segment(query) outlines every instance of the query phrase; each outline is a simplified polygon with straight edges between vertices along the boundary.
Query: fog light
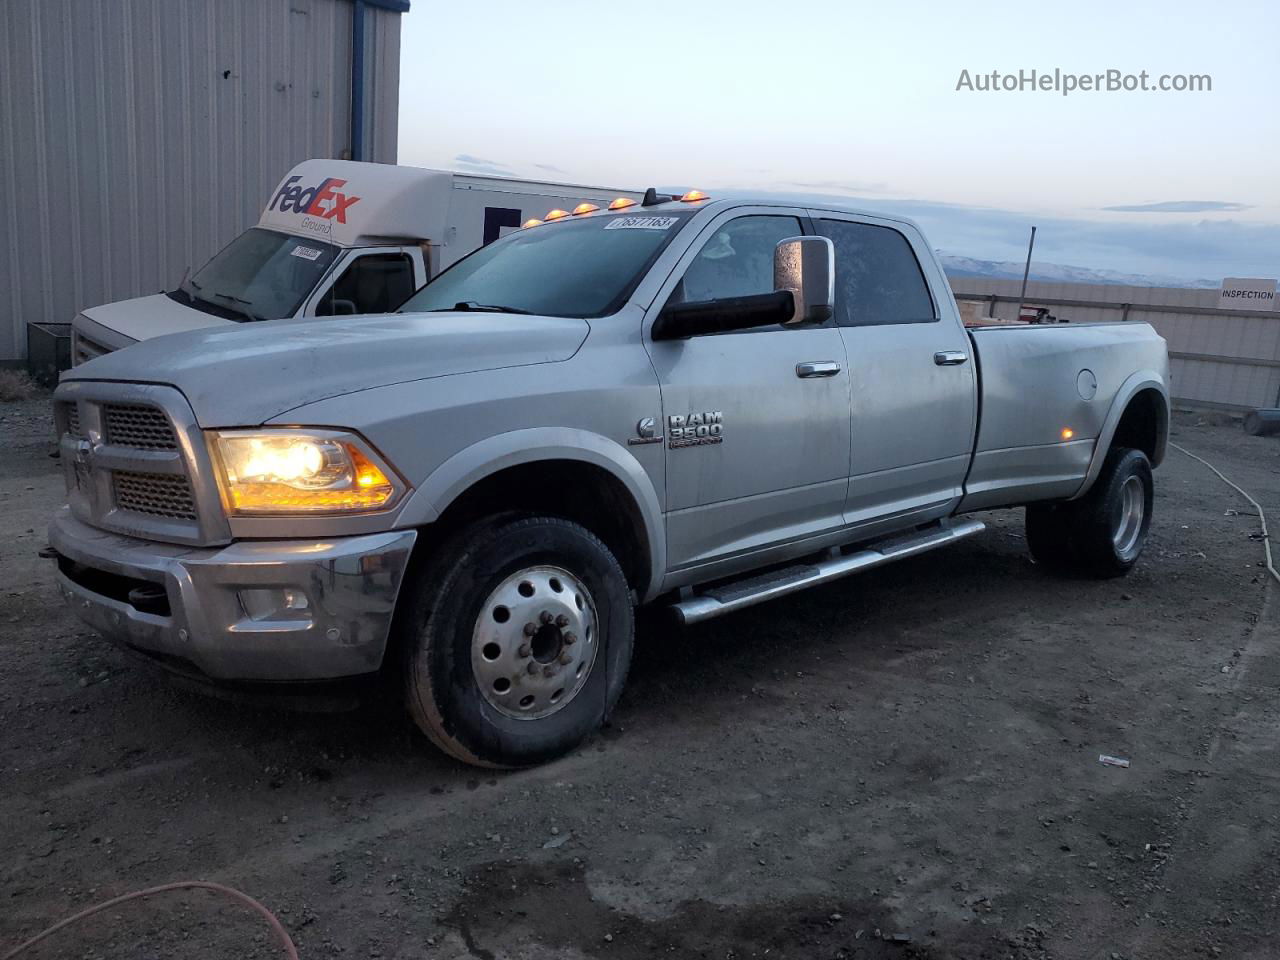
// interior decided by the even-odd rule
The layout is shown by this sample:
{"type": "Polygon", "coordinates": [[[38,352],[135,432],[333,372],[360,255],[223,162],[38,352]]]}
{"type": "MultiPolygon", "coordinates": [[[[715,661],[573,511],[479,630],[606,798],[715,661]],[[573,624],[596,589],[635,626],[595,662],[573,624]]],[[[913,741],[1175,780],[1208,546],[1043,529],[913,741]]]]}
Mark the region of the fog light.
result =
{"type": "Polygon", "coordinates": [[[249,618],[256,621],[309,620],[309,603],[305,594],[300,591],[276,588],[240,589],[239,598],[242,606],[249,618]]]}

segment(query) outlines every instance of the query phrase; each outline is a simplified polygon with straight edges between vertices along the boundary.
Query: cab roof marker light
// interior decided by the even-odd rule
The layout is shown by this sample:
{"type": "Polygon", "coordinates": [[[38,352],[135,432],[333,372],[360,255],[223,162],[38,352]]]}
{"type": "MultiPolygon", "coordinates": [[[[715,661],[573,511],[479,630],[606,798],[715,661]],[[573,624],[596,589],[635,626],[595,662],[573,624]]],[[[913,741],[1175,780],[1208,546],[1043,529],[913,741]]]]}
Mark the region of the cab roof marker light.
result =
{"type": "Polygon", "coordinates": [[[549,222],[570,216],[570,212],[557,208],[548,212],[544,217],[544,221],[549,222]]]}
{"type": "Polygon", "coordinates": [[[588,202],[582,202],[573,209],[572,214],[576,216],[592,213],[593,212],[599,210],[599,206],[588,202]]]}
{"type": "Polygon", "coordinates": [[[681,202],[697,202],[709,199],[708,195],[702,191],[694,189],[687,192],[680,197],[681,202]]]}
{"type": "Polygon", "coordinates": [[[536,226],[541,224],[545,221],[535,218],[530,218],[532,219],[527,220],[522,224],[522,228],[528,228],[536,226]]]}
{"type": "Polygon", "coordinates": [[[636,205],[637,201],[633,199],[625,197],[618,197],[611,202],[608,206],[608,210],[619,210],[628,208],[636,205]]]}

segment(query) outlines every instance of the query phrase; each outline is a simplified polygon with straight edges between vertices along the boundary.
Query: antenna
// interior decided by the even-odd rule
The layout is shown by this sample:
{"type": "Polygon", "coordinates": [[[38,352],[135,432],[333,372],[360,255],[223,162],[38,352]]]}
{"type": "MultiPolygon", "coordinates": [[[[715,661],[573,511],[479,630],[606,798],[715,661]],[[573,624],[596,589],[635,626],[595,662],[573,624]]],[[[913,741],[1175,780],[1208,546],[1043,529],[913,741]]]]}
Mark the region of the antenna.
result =
{"type": "Polygon", "coordinates": [[[1027,255],[1021,287],[1018,315],[1020,319],[1023,306],[1025,305],[1025,298],[1030,266],[1035,239],[1036,231],[1036,226],[1032,225],[1031,229],[1027,255]]]}

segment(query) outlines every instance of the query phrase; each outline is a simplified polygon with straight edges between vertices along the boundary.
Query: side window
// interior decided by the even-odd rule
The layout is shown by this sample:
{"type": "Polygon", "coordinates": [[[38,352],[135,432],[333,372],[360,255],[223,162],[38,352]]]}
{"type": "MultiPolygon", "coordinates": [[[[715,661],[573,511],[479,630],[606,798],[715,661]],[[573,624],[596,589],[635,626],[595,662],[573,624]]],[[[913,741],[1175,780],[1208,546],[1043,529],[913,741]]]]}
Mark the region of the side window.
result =
{"type": "Polygon", "coordinates": [[[408,255],[401,253],[364,255],[354,260],[323,297],[315,312],[319,316],[389,313],[397,309],[415,290],[412,260],[408,255]]]}
{"type": "Polygon", "coordinates": [[[688,302],[771,293],[773,289],[773,272],[774,250],[780,240],[801,235],[802,229],[797,218],[789,216],[752,215],[733,219],[716,230],[692,261],[673,295],[671,302],[688,302]]]}
{"type": "Polygon", "coordinates": [[[856,326],[932,322],[938,319],[934,304],[915,254],[903,234],[892,228],[848,221],[818,220],[817,225],[818,234],[831,238],[835,249],[836,270],[835,283],[835,315],[840,326],[856,326]]]}

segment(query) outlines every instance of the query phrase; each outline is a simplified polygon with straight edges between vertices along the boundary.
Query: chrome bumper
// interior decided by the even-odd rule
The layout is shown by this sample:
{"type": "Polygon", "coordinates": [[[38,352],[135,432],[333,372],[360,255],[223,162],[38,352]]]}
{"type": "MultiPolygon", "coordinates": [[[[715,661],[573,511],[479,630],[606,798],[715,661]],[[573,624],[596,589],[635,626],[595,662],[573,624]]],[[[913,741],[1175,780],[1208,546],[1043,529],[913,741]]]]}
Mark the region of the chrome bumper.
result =
{"type": "Polygon", "coordinates": [[[76,520],[65,506],[56,513],[49,528],[49,544],[59,556],[58,585],[77,615],[107,638],[149,655],[179,671],[224,681],[309,681],[335,679],[374,672],[381,666],[398,592],[417,534],[410,530],[316,541],[244,541],[217,548],[195,548],[152,542],[105,532],[76,520]]]}

